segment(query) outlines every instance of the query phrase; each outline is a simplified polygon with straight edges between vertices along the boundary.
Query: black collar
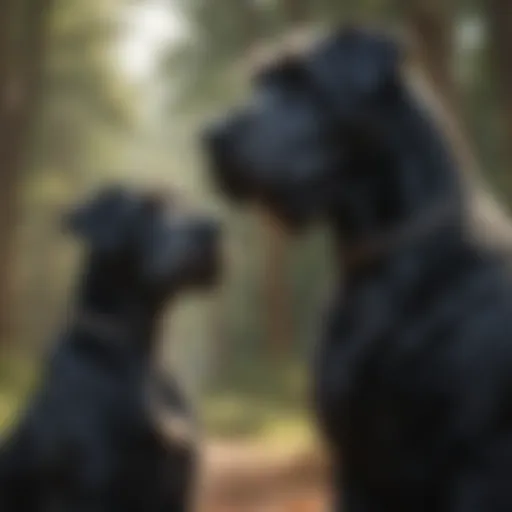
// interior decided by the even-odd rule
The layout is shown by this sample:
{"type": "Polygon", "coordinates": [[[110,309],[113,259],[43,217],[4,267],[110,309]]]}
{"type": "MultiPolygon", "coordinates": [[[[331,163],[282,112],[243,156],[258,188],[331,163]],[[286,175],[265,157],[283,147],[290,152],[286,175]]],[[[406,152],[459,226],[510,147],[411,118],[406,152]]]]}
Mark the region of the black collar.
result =
{"type": "Polygon", "coordinates": [[[126,346],[127,342],[127,338],[129,338],[133,335],[126,326],[121,324],[118,320],[111,316],[106,315],[89,311],[80,311],[75,315],[74,324],[78,329],[90,335],[96,339],[108,342],[112,344],[126,346]]]}

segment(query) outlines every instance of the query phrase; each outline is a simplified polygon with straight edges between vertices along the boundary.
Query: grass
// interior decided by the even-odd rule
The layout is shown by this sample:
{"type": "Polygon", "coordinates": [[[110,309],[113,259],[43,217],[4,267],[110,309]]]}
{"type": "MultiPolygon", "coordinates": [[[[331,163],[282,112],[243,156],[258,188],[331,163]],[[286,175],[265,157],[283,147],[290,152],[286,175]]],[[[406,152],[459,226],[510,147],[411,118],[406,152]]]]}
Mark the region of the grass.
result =
{"type": "Polygon", "coordinates": [[[38,367],[36,363],[29,358],[17,355],[16,356],[2,354],[0,361],[0,433],[8,429],[16,417],[18,412],[25,402],[37,379],[38,371],[38,367]]]}
{"type": "Polygon", "coordinates": [[[283,409],[263,401],[258,402],[248,401],[246,395],[237,396],[221,396],[205,400],[203,412],[207,433],[216,438],[231,440],[265,440],[271,442],[285,442],[295,444],[309,443],[312,438],[312,431],[306,411],[296,410],[292,408],[283,409]]]}
{"type": "Polygon", "coordinates": [[[237,362],[222,380],[205,398],[202,404],[203,420],[208,434],[215,438],[230,440],[260,440],[270,443],[297,445],[308,445],[315,440],[307,400],[307,373],[299,363],[293,361],[281,362],[256,361],[237,362]]]}

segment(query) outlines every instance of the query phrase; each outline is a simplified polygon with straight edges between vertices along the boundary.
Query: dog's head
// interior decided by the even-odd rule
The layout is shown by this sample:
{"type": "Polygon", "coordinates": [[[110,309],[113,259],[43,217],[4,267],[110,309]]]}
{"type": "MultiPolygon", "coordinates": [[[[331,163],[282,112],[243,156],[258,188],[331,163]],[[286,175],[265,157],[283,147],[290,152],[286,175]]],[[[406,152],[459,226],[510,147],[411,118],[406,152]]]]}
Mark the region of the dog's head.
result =
{"type": "Polygon", "coordinates": [[[141,193],[121,187],[114,186],[106,188],[68,213],[65,218],[65,228],[85,241],[94,260],[104,264],[126,282],[138,287],[149,294],[164,295],[184,288],[211,286],[217,277],[219,262],[219,227],[211,218],[182,210],[177,201],[159,194],[141,193]]]}
{"type": "Polygon", "coordinates": [[[350,193],[350,180],[355,179],[354,152],[361,151],[356,137],[371,129],[372,112],[384,106],[395,84],[400,65],[400,50],[391,38],[357,29],[344,29],[302,55],[286,58],[269,67],[256,77],[252,102],[207,129],[205,133],[206,150],[216,179],[225,193],[237,200],[257,199],[272,209],[286,221],[299,224],[316,216],[326,215],[341,193],[350,193]]]}

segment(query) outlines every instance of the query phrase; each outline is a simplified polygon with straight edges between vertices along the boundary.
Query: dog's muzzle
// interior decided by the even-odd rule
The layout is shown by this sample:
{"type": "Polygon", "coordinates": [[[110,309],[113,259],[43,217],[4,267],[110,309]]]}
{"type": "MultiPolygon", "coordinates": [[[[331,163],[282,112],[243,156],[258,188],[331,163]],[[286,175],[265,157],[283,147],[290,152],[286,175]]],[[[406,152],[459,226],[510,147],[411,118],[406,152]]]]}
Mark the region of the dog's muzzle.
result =
{"type": "Polygon", "coordinates": [[[202,247],[200,262],[197,269],[197,278],[198,284],[208,286],[216,284],[219,278],[222,266],[221,241],[221,226],[213,221],[205,222],[197,226],[198,243],[200,243],[202,247]]]}
{"type": "Polygon", "coordinates": [[[244,172],[236,162],[235,149],[236,145],[235,138],[240,124],[238,118],[233,116],[214,123],[207,127],[202,134],[203,144],[208,162],[213,176],[216,183],[222,192],[232,199],[240,201],[246,199],[249,194],[250,186],[244,172]]]}

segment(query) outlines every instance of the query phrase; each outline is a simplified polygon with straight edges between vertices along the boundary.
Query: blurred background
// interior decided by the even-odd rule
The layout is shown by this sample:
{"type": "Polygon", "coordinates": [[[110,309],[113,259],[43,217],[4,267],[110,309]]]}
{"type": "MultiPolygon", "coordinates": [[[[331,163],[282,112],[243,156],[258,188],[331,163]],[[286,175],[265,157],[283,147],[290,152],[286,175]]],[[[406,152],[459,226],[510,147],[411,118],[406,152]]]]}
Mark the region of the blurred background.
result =
{"type": "Polygon", "coordinates": [[[363,21],[405,29],[415,41],[415,56],[447,107],[456,114],[487,181],[503,204],[512,199],[512,1],[504,0],[2,0],[0,10],[0,426],[7,427],[37,379],[44,356],[67,315],[72,315],[73,282],[80,265],[80,247],[60,233],[59,216],[66,206],[101,184],[114,180],[179,188],[199,206],[225,218],[228,263],[223,284],[213,297],[185,297],[169,315],[162,328],[161,364],[179,374],[198,409],[206,431],[209,474],[240,490],[247,485],[234,510],[264,510],[317,511],[324,497],[315,455],[318,451],[309,416],[308,369],[329,288],[332,266],[328,237],[321,228],[313,229],[300,240],[290,239],[263,213],[230,209],[215,193],[205,173],[196,135],[204,122],[245,96],[248,89],[247,62],[256,45],[279,42],[291,29],[324,28],[348,21],[363,21]],[[282,492],[300,480],[300,492],[282,492]],[[272,509],[286,494],[288,505],[272,509]],[[305,477],[314,486],[306,493],[305,477]],[[235,479],[248,474],[244,484],[235,479]]]}

